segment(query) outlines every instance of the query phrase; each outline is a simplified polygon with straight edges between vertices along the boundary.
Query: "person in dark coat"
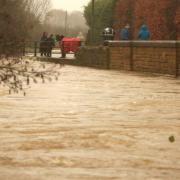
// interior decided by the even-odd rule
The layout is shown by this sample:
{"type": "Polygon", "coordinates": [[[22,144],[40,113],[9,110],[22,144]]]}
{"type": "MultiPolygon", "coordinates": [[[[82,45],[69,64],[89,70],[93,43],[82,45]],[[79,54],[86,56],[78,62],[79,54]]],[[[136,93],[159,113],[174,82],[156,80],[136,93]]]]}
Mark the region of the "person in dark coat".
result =
{"type": "Polygon", "coordinates": [[[64,44],[63,43],[64,35],[60,35],[62,36],[59,36],[59,42],[61,53],[61,58],[65,58],[66,56],[66,52],[64,50],[64,44]]]}
{"type": "Polygon", "coordinates": [[[105,41],[112,40],[110,41],[114,40],[115,32],[113,28],[110,28],[108,27],[104,29],[102,34],[104,41],[105,41]]]}
{"type": "Polygon", "coordinates": [[[121,30],[120,35],[120,39],[123,40],[129,40],[130,39],[130,35],[129,30],[130,26],[128,25],[127,25],[121,30]]]}
{"type": "Polygon", "coordinates": [[[150,33],[146,25],[144,23],[140,28],[138,35],[138,40],[149,40],[150,38],[150,33]]]}
{"type": "Polygon", "coordinates": [[[55,45],[55,41],[54,40],[53,35],[52,33],[49,37],[48,39],[47,37],[47,56],[50,57],[52,56],[52,50],[55,45]]]}
{"type": "Polygon", "coordinates": [[[42,56],[46,55],[46,51],[47,47],[46,43],[48,38],[47,39],[47,34],[48,33],[44,32],[40,40],[40,52],[41,56],[42,56]]]}
{"type": "Polygon", "coordinates": [[[59,42],[61,38],[61,37],[58,33],[56,36],[56,41],[58,41],[59,42]]]}

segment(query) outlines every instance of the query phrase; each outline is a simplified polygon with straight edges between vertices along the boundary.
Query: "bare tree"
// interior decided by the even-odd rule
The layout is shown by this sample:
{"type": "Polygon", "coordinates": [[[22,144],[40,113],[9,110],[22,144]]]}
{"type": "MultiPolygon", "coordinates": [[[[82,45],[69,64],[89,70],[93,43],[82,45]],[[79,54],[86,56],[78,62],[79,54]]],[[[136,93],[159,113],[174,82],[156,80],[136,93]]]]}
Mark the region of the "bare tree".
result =
{"type": "Polygon", "coordinates": [[[6,0],[0,0],[0,5],[1,9],[0,12],[0,43],[0,84],[9,88],[9,92],[15,92],[24,91],[31,81],[32,82],[36,83],[38,79],[41,79],[44,83],[46,79],[51,80],[54,78],[57,79],[59,75],[59,70],[58,72],[57,66],[51,65],[46,66],[44,63],[38,63],[32,60],[30,61],[22,58],[22,51],[23,45],[25,41],[30,33],[34,25],[42,19],[43,13],[47,10],[50,0],[10,0],[12,1],[6,0]]]}
{"type": "Polygon", "coordinates": [[[68,37],[76,37],[81,31],[84,35],[85,36],[87,34],[88,28],[86,25],[85,18],[83,17],[83,13],[79,11],[74,11],[70,13],[67,14],[67,12],[63,10],[59,10],[53,9],[47,13],[45,18],[44,29],[48,29],[51,33],[58,34],[65,34],[65,30],[68,37]]]}
{"type": "MultiPolygon", "coordinates": [[[[60,74],[59,70],[59,66],[55,65],[42,63],[32,60],[33,59],[29,60],[28,59],[24,60],[18,57],[9,58],[1,58],[0,65],[0,85],[2,85],[8,88],[10,94],[12,93],[16,93],[23,92],[25,95],[25,89],[29,87],[30,83],[38,83],[40,80],[43,84],[47,81],[58,80],[58,78],[60,74]]],[[[60,67],[62,67],[61,64],[60,67]]]]}
{"type": "Polygon", "coordinates": [[[37,19],[42,20],[45,16],[48,11],[49,9],[50,11],[51,4],[51,0],[24,0],[25,9],[26,11],[32,13],[30,14],[34,14],[34,15],[37,19]]]}

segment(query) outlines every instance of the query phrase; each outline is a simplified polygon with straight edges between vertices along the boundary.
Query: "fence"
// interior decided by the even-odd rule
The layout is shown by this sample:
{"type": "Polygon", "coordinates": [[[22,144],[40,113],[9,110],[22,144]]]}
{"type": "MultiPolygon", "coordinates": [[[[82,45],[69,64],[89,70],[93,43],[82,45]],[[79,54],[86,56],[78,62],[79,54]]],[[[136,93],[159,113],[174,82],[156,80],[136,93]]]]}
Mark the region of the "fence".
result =
{"type": "MultiPolygon", "coordinates": [[[[40,56],[40,41],[11,41],[13,42],[0,41],[0,55],[14,55],[16,54],[26,56],[33,56],[35,57],[40,56]]],[[[56,58],[60,57],[61,55],[61,50],[59,44],[59,42],[56,42],[55,45],[52,50],[52,56],[56,58]]],[[[72,55],[75,53],[71,51],[70,52],[66,52],[66,54],[68,54],[72,55]]],[[[65,47],[66,49],[68,48],[66,47],[65,47]]],[[[71,50],[71,47],[70,48],[71,50]]]]}
{"type": "MultiPolygon", "coordinates": [[[[36,57],[39,56],[40,56],[40,41],[26,41],[25,43],[23,55],[32,56],[36,57]]],[[[59,46],[59,42],[57,42],[53,48],[52,53],[53,57],[60,57],[61,53],[60,47],[59,46]]],[[[73,53],[68,53],[71,54],[73,53]]]]}
{"type": "Polygon", "coordinates": [[[18,41],[10,41],[12,42],[6,41],[0,41],[0,55],[4,55],[8,56],[15,55],[23,55],[25,52],[25,43],[21,41],[22,42],[18,41]]]}

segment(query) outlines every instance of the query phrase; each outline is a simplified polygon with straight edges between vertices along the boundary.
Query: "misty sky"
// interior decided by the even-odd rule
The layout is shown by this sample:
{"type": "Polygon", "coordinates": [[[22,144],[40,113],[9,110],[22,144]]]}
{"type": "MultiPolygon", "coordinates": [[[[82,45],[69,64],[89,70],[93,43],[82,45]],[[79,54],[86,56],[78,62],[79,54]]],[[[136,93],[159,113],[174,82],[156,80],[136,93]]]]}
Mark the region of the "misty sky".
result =
{"type": "Polygon", "coordinates": [[[52,4],[54,9],[61,9],[65,10],[70,11],[78,10],[83,11],[83,6],[87,5],[90,0],[52,0],[52,4]]]}

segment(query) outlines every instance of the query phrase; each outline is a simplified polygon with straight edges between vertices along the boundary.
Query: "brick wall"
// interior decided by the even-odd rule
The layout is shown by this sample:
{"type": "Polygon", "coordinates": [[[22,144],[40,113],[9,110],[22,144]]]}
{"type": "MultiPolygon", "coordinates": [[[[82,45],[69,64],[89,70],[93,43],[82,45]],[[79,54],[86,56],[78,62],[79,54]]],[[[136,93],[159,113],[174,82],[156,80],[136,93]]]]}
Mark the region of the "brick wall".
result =
{"type": "Polygon", "coordinates": [[[120,39],[119,34],[120,29],[124,28],[124,27],[127,23],[131,25],[130,31],[132,31],[133,37],[132,39],[137,39],[137,37],[140,27],[143,22],[147,25],[151,33],[151,40],[162,40],[179,39],[180,41],[180,0],[176,0],[176,2],[172,0],[117,0],[116,2],[114,18],[114,28],[116,32],[116,39],[118,40],[120,39]],[[177,33],[177,39],[174,34],[173,37],[172,36],[174,33],[175,28],[177,33]]]}
{"type": "Polygon", "coordinates": [[[180,42],[170,41],[148,41],[144,42],[140,41],[135,41],[131,42],[129,41],[125,42],[121,41],[116,41],[114,42],[110,42],[109,45],[110,68],[113,69],[141,71],[147,72],[158,73],[174,75],[176,75],[177,70],[178,71],[180,75],[180,59],[179,61],[180,53],[180,45],[179,50],[177,50],[177,43],[179,46],[180,42]],[[178,53],[179,55],[176,54],[178,53]]]}
{"type": "Polygon", "coordinates": [[[127,70],[146,72],[159,73],[164,74],[175,75],[180,74],[180,41],[112,41],[108,42],[108,46],[86,47],[81,47],[76,54],[76,60],[73,64],[78,65],[92,67],[104,69],[127,70]]]}
{"type": "Polygon", "coordinates": [[[115,47],[111,49],[110,52],[110,69],[119,69],[130,70],[130,60],[129,62],[130,56],[130,48],[128,47],[115,47]]]}
{"type": "Polygon", "coordinates": [[[136,47],[134,48],[134,52],[133,59],[134,65],[133,69],[136,71],[143,71],[168,74],[175,74],[176,68],[176,49],[170,48],[169,49],[163,48],[159,48],[147,47],[142,49],[142,47],[136,47]]]}

